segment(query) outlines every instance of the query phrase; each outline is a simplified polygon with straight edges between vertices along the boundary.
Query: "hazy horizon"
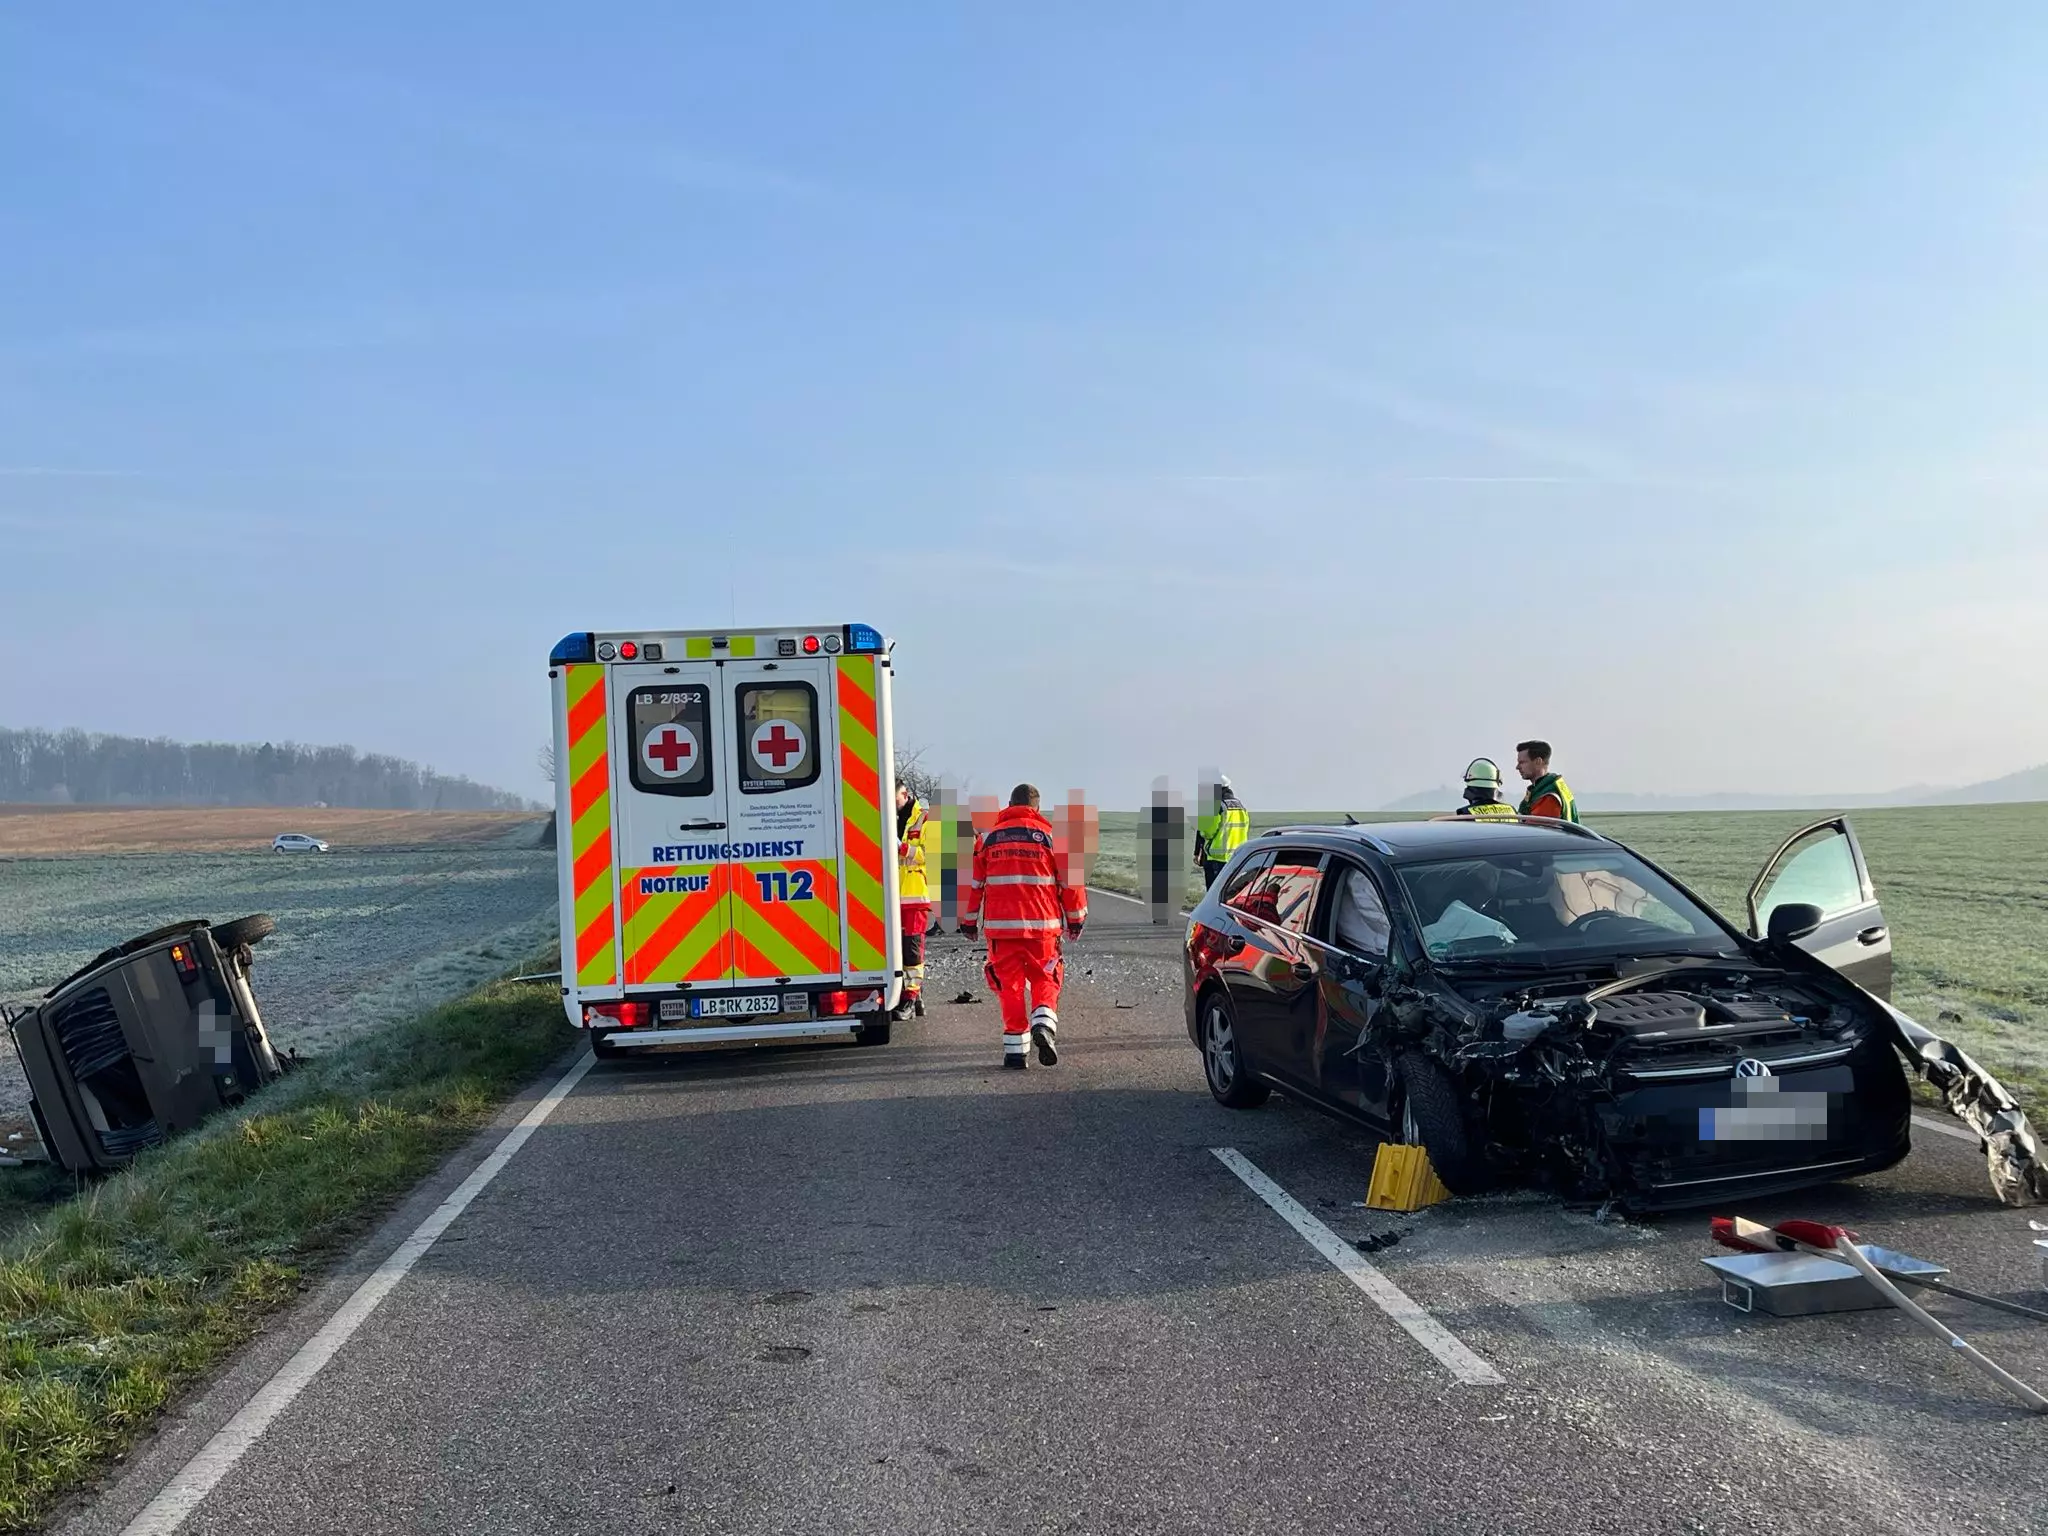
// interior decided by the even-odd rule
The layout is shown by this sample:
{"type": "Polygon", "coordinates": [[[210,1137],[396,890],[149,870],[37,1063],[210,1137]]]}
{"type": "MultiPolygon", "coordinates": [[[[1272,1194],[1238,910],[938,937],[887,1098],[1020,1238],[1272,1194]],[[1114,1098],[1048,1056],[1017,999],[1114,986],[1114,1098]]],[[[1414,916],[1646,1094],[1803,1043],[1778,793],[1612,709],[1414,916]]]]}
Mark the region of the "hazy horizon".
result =
{"type": "Polygon", "coordinates": [[[1256,806],[1383,805],[1543,735],[1575,783],[1641,794],[1864,794],[1975,783],[2048,763],[2039,669],[2047,650],[2048,149],[2037,129],[2048,11],[1737,7],[1703,14],[1578,3],[1461,14],[1314,3],[1264,18],[1219,5],[940,16],[900,9],[685,15],[638,0],[605,13],[544,3],[488,22],[372,0],[341,15],[127,4],[0,17],[0,546],[10,580],[0,647],[0,724],[202,739],[347,743],[536,796],[550,644],[571,629],[869,621],[898,639],[898,737],[977,785],[1083,786],[1103,805],[1138,804],[1153,777],[1222,765],[1256,806]]]}

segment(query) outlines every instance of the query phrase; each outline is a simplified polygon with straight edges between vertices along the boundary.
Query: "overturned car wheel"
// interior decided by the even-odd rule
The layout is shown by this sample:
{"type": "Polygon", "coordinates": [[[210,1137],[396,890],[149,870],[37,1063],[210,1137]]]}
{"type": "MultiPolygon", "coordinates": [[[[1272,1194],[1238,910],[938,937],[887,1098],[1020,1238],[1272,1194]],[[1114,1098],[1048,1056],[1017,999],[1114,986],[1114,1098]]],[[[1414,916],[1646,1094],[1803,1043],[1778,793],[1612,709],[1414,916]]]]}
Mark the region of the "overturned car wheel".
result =
{"type": "Polygon", "coordinates": [[[1484,1153],[1471,1127],[1461,1096],[1442,1067],[1427,1057],[1411,1054],[1401,1057],[1402,1125],[1404,1143],[1423,1146],[1439,1179],[1454,1196],[1482,1193],[1492,1182],[1484,1153]]]}
{"type": "Polygon", "coordinates": [[[1212,1096],[1221,1104],[1232,1109],[1251,1109],[1263,1104],[1271,1094],[1268,1085],[1254,1077],[1243,1053],[1227,998],[1218,990],[1203,1002],[1201,1031],[1205,1074],[1212,1096]]]}

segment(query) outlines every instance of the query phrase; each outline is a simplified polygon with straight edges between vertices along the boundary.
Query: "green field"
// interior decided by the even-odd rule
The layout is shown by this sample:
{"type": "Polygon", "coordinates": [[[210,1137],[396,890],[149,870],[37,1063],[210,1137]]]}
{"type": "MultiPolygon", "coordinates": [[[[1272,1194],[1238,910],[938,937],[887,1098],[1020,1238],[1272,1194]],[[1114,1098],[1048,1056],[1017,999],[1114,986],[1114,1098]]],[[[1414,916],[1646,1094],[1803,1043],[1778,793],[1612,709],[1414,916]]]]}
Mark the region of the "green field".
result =
{"type": "MultiPolygon", "coordinates": [[[[2001,1069],[2014,1071],[2034,1084],[2048,1083],[2048,802],[2006,805],[1866,810],[1851,814],[1894,939],[1897,970],[1894,997],[1901,1008],[2001,1069]]],[[[1783,838],[1823,813],[1792,811],[1588,816],[1588,822],[1654,860],[1741,924],[1748,884],[1783,838]]],[[[1101,846],[1090,878],[1108,888],[1136,892],[1138,817],[1133,813],[1104,813],[1101,846]]],[[[1304,812],[1253,816],[1255,828],[1309,821],[1342,821],[1342,814],[1304,812]]],[[[1412,819],[1395,816],[1361,816],[1366,821],[1412,819]]],[[[1199,893],[1199,879],[1190,877],[1189,895],[1199,893]]]]}

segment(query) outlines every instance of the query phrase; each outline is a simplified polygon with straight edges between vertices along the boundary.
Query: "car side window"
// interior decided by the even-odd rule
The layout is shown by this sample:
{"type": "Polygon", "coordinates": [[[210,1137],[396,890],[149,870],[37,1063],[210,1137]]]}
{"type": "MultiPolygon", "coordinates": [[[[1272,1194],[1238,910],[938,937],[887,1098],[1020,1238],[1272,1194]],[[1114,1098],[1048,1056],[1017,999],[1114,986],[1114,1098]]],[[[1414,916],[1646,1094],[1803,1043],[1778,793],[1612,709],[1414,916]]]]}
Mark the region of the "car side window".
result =
{"type": "Polygon", "coordinates": [[[1818,828],[1788,851],[1778,864],[1758,900],[1759,931],[1767,930],[1770,913],[1780,905],[1805,903],[1819,907],[1826,916],[1833,917],[1865,906],[1867,899],[1848,839],[1834,826],[1818,828]]]}
{"type": "Polygon", "coordinates": [[[1368,872],[1355,865],[1343,864],[1328,924],[1336,947],[1365,958],[1382,960],[1390,951],[1391,919],[1384,897],[1368,872]]]}
{"type": "Polygon", "coordinates": [[[1228,899],[1228,904],[1243,915],[1273,925],[1291,933],[1305,934],[1313,917],[1320,888],[1322,855],[1302,850],[1280,850],[1246,883],[1228,899]]]}
{"type": "Polygon", "coordinates": [[[1247,900],[1257,878],[1270,868],[1274,856],[1269,850],[1247,856],[1228,876],[1220,898],[1224,906],[1240,912],[1248,912],[1247,900]]]}

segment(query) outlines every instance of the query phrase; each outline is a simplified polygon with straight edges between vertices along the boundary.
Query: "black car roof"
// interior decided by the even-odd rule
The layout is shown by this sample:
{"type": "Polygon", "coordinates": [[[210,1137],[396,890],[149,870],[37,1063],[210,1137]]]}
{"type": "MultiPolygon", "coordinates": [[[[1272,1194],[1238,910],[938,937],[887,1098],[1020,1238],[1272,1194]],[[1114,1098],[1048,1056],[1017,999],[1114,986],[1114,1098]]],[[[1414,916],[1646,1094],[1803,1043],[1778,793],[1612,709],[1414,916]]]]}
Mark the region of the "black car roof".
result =
{"type": "Polygon", "coordinates": [[[1341,825],[1318,824],[1262,829],[1249,843],[1252,848],[1278,839],[1332,846],[1363,847],[1395,862],[1468,856],[1477,853],[1524,852],[1608,842],[1599,833],[1572,823],[1488,820],[1460,818],[1341,825]]]}

